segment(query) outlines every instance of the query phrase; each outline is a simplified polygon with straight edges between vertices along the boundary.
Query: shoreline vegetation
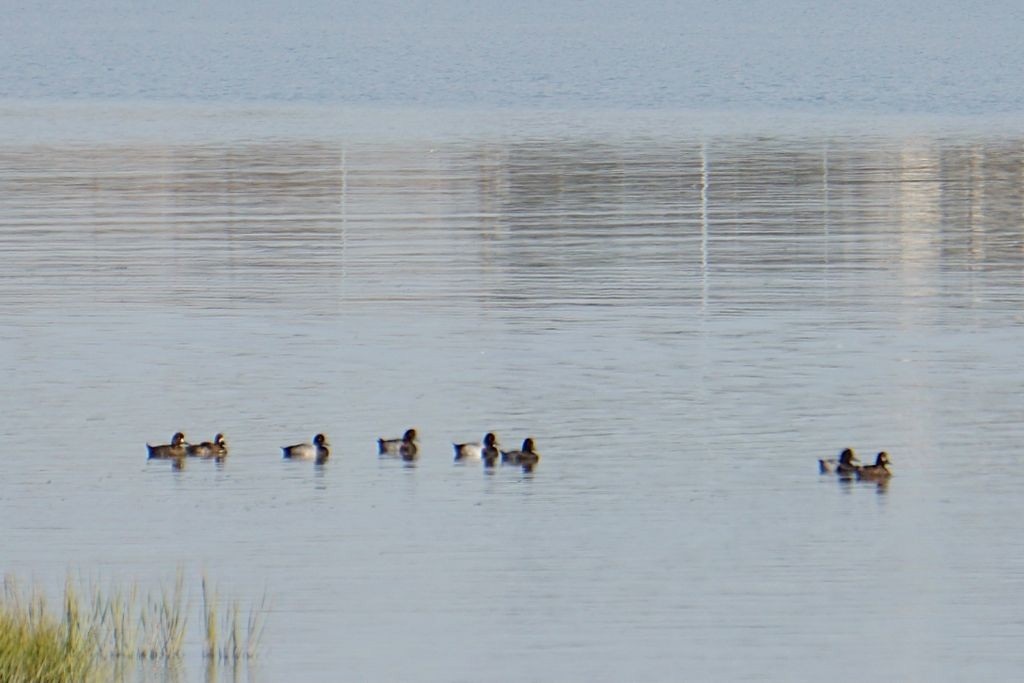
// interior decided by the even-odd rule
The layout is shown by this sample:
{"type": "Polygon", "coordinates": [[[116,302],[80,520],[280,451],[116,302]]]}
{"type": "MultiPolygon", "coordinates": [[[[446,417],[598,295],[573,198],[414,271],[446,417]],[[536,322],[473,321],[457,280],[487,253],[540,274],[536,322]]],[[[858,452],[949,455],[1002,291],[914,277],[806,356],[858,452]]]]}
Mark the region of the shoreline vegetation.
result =
{"type": "MultiPolygon", "coordinates": [[[[69,577],[58,609],[40,589],[23,587],[14,576],[5,576],[0,594],[0,681],[7,683],[91,683],[103,680],[111,664],[122,665],[128,661],[173,663],[184,658],[191,601],[185,588],[184,572],[180,567],[171,586],[162,586],[150,593],[142,593],[137,584],[102,586],[91,584],[86,591],[69,577]]],[[[245,619],[239,600],[221,601],[215,588],[204,573],[201,577],[201,624],[204,631],[202,653],[208,662],[237,663],[257,656],[270,606],[266,595],[250,607],[245,619]]]]}

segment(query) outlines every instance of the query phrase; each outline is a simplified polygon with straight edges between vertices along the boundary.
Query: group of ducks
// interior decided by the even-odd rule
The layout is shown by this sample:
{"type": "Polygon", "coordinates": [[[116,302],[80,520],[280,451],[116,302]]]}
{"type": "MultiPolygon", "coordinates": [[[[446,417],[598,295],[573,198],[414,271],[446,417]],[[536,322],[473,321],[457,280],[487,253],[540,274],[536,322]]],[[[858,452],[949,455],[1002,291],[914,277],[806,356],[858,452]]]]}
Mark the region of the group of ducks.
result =
{"type": "MultiPolygon", "coordinates": [[[[488,432],[481,442],[453,443],[455,462],[481,461],[486,468],[492,468],[498,463],[522,466],[523,472],[532,472],[540,460],[540,455],[535,449],[534,439],[530,438],[524,440],[520,450],[501,451],[494,432],[488,432]]],[[[844,478],[879,481],[892,477],[891,464],[887,451],[878,452],[874,465],[862,465],[852,449],[846,447],[836,459],[819,459],[819,469],[822,474],[834,473],[844,478]]],[[[149,459],[179,459],[191,457],[223,459],[229,454],[225,434],[217,433],[213,440],[194,444],[188,443],[183,432],[175,432],[169,445],[147,445],[149,459]]],[[[297,460],[314,460],[316,464],[323,464],[330,458],[331,447],[324,433],[317,433],[311,443],[301,443],[282,447],[283,458],[297,460]]],[[[407,462],[418,460],[420,450],[415,429],[410,428],[399,438],[380,438],[377,443],[379,455],[396,456],[407,462]]]]}
{"type": "MultiPolygon", "coordinates": [[[[532,472],[540,460],[540,455],[535,449],[533,438],[524,439],[521,449],[506,451],[500,449],[496,435],[489,431],[480,442],[454,443],[454,460],[458,462],[481,461],[485,468],[493,468],[498,463],[520,466],[524,472],[532,472]]],[[[221,460],[227,456],[228,448],[225,436],[219,432],[212,442],[188,444],[184,433],[179,431],[174,434],[170,444],[154,445],[147,444],[149,459],[171,459],[179,462],[187,457],[212,458],[221,460]]],[[[409,463],[418,459],[420,450],[416,430],[411,428],[405,431],[401,438],[378,438],[378,454],[384,456],[396,456],[409,463]]],[[[324,433],[317,433],[311,443],[301,443],[282,447],[283,459],[312,460],[318,465],[327,462],[331,453],[331,446],[324,433]]]]}
{"type": "Polygon", "coordinates": [[[840,453],[839,459],[819,459],[819,469],[822,474],[834,473],[846,479],[855,477],[859,480],[865,480],[880,481],[888,479],[892,474],[888,453],[884,451],[877,453],[875,465],[861,465],[853,449],[847,448],[840,453]]]}

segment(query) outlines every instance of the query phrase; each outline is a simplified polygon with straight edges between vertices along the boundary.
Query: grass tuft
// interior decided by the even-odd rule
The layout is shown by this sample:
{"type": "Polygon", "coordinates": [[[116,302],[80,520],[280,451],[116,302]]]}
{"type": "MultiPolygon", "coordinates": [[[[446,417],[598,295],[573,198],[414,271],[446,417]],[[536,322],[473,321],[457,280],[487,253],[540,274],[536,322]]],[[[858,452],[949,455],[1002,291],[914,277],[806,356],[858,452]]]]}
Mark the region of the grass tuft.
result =
{"type": "MultiPolygon", "coordinates": [[[[188,604],[183,570],[179,567],[172,585],[140,599],[138,587],[134,584],[127,587],[112,586],[106,591],[94,584],[86,599],[69,576],[65,583],[63,601],[57,611],[49,609],[44,593],[36,589],[24,590],[12,576],[5,577],[0,595],[0,683],[93,683],[106,673],[103,661],[156,660],[170,663],[181,659],[187,638],[188,604]]],[[[240,604],[235,600],[219,615],[217,592],[204,574],[202,578],[203,620],[205,631],[204,656],[211,660],[236,661],[256,657],[269,608],[267,596],[250,608],[248,618],[243,624],[240,604]],[[221,632],[228,634],[226,640],[220,641],[221,632]]]]}
{"type": "Polygon", "coordinates": [[[236,600],[227,604],[224,611],[220,613],[218,593],[204,575],[202,584],[203,592],[203,608],[205,632],[204,655],[209,658],[235,662],[256,657],[262,639],[266,621],[266,617],[270,610],[269,601],[265,593],[261,601],[250,608],[247,618],[243,622],[240,603],[236,600]],[[226,634],[225,640],[220,640],[220,633],[226,634]]]}
{"type": "Polygon", "coordinates": [[[12,577],[5,577],[3,594],[0,598],[0,681],[7,683],[77,683],[97,681],[100,672],[94,645],[83,626],[74,593],[66,595],[63,619],[50,613],[46,608],[45,597],[38,591],[23,591],[12,577]]]}

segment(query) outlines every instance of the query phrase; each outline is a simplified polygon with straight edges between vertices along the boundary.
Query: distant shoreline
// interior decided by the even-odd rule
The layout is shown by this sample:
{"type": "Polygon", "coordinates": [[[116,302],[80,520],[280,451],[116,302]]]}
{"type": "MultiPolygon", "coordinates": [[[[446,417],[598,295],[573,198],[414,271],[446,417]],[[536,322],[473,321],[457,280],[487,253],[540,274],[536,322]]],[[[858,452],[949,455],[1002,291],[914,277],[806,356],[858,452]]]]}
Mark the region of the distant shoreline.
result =
{"type": "Polygon", "coordinates": [[[310,103],[83,100],[7,100],[0,100],[0,144],[87,143],[159,139],[169,143],[213,140],[284,139],[330,139],[366,142],[447,142],[460,140],[529,139],[670,139],[687,140],[727,136],[844,137],[902,138],[909,136],[1008,138],[1024,136],[1024,117],[1015,114],[971,115],[783,110],[745,111],[646,109],[440,107],[339,105],[310,103]]]}

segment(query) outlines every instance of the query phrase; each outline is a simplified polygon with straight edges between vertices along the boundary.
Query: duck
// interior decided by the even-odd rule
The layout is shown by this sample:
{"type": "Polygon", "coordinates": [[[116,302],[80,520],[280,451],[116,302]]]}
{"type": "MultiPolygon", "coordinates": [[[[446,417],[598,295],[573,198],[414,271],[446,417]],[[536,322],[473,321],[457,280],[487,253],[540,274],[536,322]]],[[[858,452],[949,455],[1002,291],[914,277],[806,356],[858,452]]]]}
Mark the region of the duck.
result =
{"type": "Polygon", "coordinates": [[[485,452],[492,451],[495,458],[498,454],[496,434],[488,432],[484,437],[482,443],[475,442],[467,443],[453,443],[455,455],[453,459],[457,462],[462,461],[474,461],[485,459],[485,452]]]}
{"type": "Polygon", "coordinates": [[[499,448],[493,448],[482,452],[482,459],[484,468],[494,468],[498,461],[500,454],[499,448]]]}
{"type": "Polygon", "coordinates": [[[540,460],[540,454],[533,450],[532,449],[532,441],[531,443],[531,450],[525,451],[520,455],[519,462],[524,473],[532,472],[540,460]]]}
{"type": "Polygon", "coordinates": [[[856,475],[858,480],[879,480],[886,479],[892,475],[889,465],[891,464],[887,452],[882,451],[877,454],[875,464],[856,467],[856,475]]]}
{"type": "Polygon", "coordinates": [[[839,459],[819,459],[819,471],[823,474],[834,473],[842,475],[852,475],[860,464],[853,449],[845,448],[840,454],[839,459]]]}
{"type": "Polygon", "coordinates": [[[172,436],[171,443],[162,445],[155,445],[146,444],[148,451],[148,458],[152,459],[183,458],[186,454],[186,443],[184,433],[179,431],[172,436]]]}
{"type": "Polygon", "coordinates": [[[388,439],[382,438],[378,438],[378,452],[382,455],[399,455],[406,459],[414,459],[418,453],[418,447],[416,443],[417,433],[414,428],[410,428],[405,432],[401,438],[388,439]]]}
{"type": "Polygon", "coordinates": [[[409,462],[417,459],[419,452],[418,444],[416,442],[416,433],[415,429],[408,429],[403,436],[402,442],[399,447],[399,454],[403,460],[409,462]]]}
{"type": "Polygon", "coordinates": [[[188,444],[186,448],[186,452],[188,456],[205,458],[214,457],[221,458],[226,456],[228,451],[227,443],[224,434],[218,432],[211,443],[208,441],[197,444],[188,444]]]}
{"type": "Polygon", "coordinates": [[[326,436],[322,433],[318,433],[313,439],[313,443],[303,443],[282,447],[283,455],[284,459],[304,460],[315,459],[315,464],[322,464],[327,461],[330,455],[330,445],[326,436]]]}
{"type": "Polygon", "coordinates": [[[522,446],[521,450],[507,451],[501,451],[502,463],[523,465],[524,471],[532,471],[533,467],[539,462],[540,456],[535,450],[534,440],[530,437],[524,440],[522,446]]]}

